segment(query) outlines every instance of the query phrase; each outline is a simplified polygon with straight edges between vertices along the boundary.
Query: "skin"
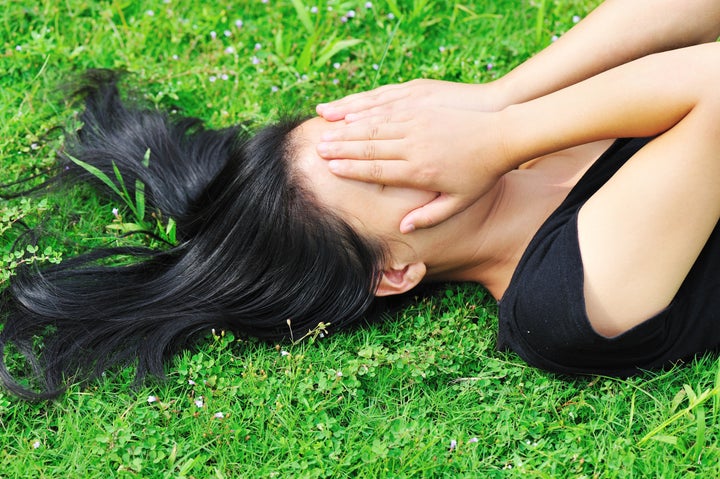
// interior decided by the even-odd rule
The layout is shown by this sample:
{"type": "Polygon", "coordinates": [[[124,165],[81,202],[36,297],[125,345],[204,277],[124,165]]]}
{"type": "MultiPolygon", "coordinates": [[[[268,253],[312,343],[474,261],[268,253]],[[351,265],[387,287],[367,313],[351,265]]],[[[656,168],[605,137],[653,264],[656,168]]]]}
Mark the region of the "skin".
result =
{"type": "MultiPolygon", "coordinates": [[[[434,84],[441,91],[416,102],[427,83],[406,84],[351,97],[317,108],[325,118],[344,117],[349,125],[324,133],[316,150],[334,174],[372,182],[412,187],[440,192],[436,199],[404,216],[400,229],[412,237],[419,230],[461,215],[483,198],[497,196],[497,184],[505,185],[496,210],[485,223],[507,233],[506,243],[491,240],[496,233],[490,231],[477,257],[504,256],[506,272],[517,262],[506,251],[523,251],[539,220],[562,194],[547,187],[574,184],[582,170],[592,162],[595,154],[568,154],[566,149],[619,137],[658,136],[627,163],[580,211],[578,234],[584,267],[586,311],[592,325],[601,335],[614,336],[628,330],[668,306],[720,217],[720,94],[716,87],[720,78],[720,46],[712,44],[641,57],[674,48],[715,40],[720,33],[720,3],[700,0],[685,1],[667,0],[623,2],[609,0],[562,40],[511,73],[504,82],[475,89],[478,98],[495,91],[505,108],[478,103],[460,108],[446,103],[454,87],[434,84]],[[532,227],[513,229],[517,214],[532,227]],[[511,90],[523,92],[523,97],[508,95],[511,90]],[[447,155],[447,145],[453,145],[453,156],[447,155]]],[[[503,292],[503,273],[480,280],[497,297],[503,292]]]]}
{"type": "Polygon", "coordinates": [[[317,147],[325,133],[342,128],[343,122],[328,122],[321,118],[313,118],[303,123],[294,133],[297,160],[294,165],[305,179],[306,185],[322,204],[331,208],[363,234],[383,239],[388,249],[388,262],[378,291],[379,295],[402,293],[417,285],[420,281],[470,281],[483,284],[497,300],[501,298],[525,248],[540,226],[561,202],[583,173],[608,146],[611,142],[598,142],[552,154],[528,163],[504,176],[494,187],[460,214],[433,228],[419,230],[410,235],[401,235],[396,225],[409,212],[435,198],[437,193],[411,188],[385,186],[338,177],[329,171],[325,161],[317,152],[317,147]],[[536,198],[531,203],[526,198],[536,198]]]}

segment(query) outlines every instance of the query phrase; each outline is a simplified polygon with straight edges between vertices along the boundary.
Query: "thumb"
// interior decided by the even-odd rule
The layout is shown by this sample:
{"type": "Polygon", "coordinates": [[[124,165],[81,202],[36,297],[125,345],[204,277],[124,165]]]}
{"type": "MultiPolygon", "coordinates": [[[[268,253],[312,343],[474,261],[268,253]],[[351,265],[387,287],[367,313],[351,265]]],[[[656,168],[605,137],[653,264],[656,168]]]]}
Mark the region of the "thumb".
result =
{"type": "Polygon", "coordinates": [[[400,226],[401,233],[405,234],[410,233],[418,229],[430,228],[439,224],[454,216],[467,208],[468,205],[463,204],[459,198],[443,194],[441,194],[432,201],[408,213],[402,220],[400,226]]]}

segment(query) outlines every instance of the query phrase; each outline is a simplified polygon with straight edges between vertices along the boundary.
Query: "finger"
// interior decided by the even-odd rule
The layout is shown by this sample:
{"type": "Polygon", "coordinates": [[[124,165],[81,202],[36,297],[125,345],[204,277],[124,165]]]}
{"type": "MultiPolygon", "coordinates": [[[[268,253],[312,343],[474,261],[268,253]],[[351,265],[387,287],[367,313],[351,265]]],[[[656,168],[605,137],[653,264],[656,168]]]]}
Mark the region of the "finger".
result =
{"type": "Polygon", "coordinates": [[[387,160],[399,160],[404,159],[404,154],[407,148],[404,140],[392,139],[385,140],[372,140],[350,141],[324,142],[318,144],[316,148],[318,153],[322,158],[330,160],[337,159],[374,160],[378,159],[387,160]]]}
{"type": "Polygon", "coordinates": [[[344,118],[349,114],[355,114],[377,106],[383,105],[397,100],[407,95],[401,85],[387,85],[367,92],[357,93],[329,103],[318,105],[316,108],[317,113],[328,121],[336,121],[344,118]]]}
{"type": "Polygon", "coordinates": [[[394,186],[410,186],[408,178],[409,178],[410,165],[406,161],[400,160],[333,160],[328,163],[328,167],[333,174],[341,177],[366,182],[394,186]]]}
{"type": "Polygon", "coordinates": [[[466,209],[468,205],[457,197],[441,194],[429,203],[408,213],[402,220],[400,226],[401,233],[405,234],[410,233],[416,230],[428,228],[435,226],[445,221],[466,209]]]}
{"type": "Polygon", "coordinates": [[[391,120],[387,118],[374,117],[373,119],[337,128],[327,130],[322,133],[320,139],[320,143],[326,143],[348,141],[375,140],[388,140],[401,139],[405,137],[406,126],[402,123],[389,123],[391,120]]]}

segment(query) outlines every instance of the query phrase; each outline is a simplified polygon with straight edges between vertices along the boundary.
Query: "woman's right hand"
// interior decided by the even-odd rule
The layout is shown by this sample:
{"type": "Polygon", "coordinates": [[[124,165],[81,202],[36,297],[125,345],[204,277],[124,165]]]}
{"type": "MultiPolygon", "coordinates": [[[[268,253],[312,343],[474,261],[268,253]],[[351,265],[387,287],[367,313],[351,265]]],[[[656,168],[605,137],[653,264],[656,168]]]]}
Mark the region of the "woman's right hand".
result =
{"type": "Polygon", "coordinates": [[[500,114],[447,108],[417,108],[389,112],[379,116],[369,116],[337,128],[326,130],[316,148],[320,156],[329,161],[329,169],[338,176],[373,183],[414,188],[439,193],[433,201],[409,213],[401,222],[400,231],[406,234],[416,229],[431,227],[461,212],[494,187],[502,175],[513,168],[505,146],[500,114]]]}
{"type": "Polygon", "coordinates": [[[345,120],[351,122],[375,116],[387,116],[403,110],[423,108],[451,108],[481,111],[497,111],[506,106],[503,95],[497,83],[475,84],[468,84],[437,80],[417,79],[405,83],[386,85],[369,91],[353,94],[332,102],[318,105],[316,109],[318,114],[329,121],[345,120]]]}

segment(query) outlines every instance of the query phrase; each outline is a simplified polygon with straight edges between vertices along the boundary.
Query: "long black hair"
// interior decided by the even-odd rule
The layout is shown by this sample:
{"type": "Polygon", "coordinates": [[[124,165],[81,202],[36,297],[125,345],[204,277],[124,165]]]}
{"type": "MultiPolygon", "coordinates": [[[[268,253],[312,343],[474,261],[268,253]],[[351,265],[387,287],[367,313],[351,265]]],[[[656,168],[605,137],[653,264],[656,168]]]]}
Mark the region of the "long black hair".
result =
{"type": "Polygon", "coordinates": [[[361,236],[314,199],[292,167],[293,149],[292,132],[301,120],[289,120],[268,126],[251,136],[240,126],[217,130],[206,129],[198,119],[172,117],[164,112],[133,106],[120,98],[117,74],[107,71],[88,72],[81,93],[86,106],[80,118],[83,125],[58,154],[61,177],[92,182],[105,195],[113,192],[70,159],[76,158],[114,177],[115,164],[132,196],[136,178],[144,184],[148,207],[176,220],[178,244],[170,248],[113,247],[95,250],[48,267],[21,266],[0,298],[4,327],[0,336],[0,379],[9,390],[25,399],[47,399],[61,395],[67,380],[84,381],[118,365],[135,364],[140,380],[149,373],[162,377],[164,360],[212,329],[226,329],[264,339],[299,338],[322,322],[334,330],[362,318],[372,303],[382,260],[382,246],[361,236]],[[10,343],[23,353],[31,369],[31,384],[20,380],[8,370],[5,349],[10,343]],[[143,164],[149,149],[149,165],[143,164]],[[33,345],[39,336],[42,347],[33,345]]]}

